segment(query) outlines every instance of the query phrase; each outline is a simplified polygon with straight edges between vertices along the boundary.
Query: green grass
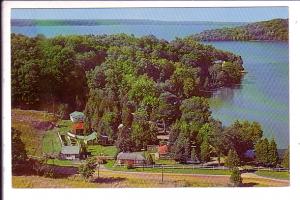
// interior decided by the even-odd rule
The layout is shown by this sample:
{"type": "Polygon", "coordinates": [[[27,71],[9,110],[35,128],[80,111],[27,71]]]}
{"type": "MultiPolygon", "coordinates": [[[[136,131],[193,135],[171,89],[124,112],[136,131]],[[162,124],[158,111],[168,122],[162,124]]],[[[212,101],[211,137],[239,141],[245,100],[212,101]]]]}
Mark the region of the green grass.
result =
{"type": "Polygon", "coordinates": [[[80,164],[78,163],[74,163],[73,161],[69,160],[65,160],[53,159],[49,159],[47,162],[47,164],[59,166],[77,166],[80,164]]]}
{"type": "Polygon", "coordinates": [[[104,154],[106,156],[115,156],[117,152],[117,148],[114,146],[110,146],[94,145],[89,145],[88,147],[88,151],[91,151],[92,155],[96,156],[99,155],[104,154]]]}
{"type": "Polygon", "coordinates": [[[42,144],[42,151],[45,153],[49,153],[47,154],[54,153],[59,153],[61,150],[61,146],[60,141],[57,134],[57,130],[49,130],[51,131],[47,131],[43,138],[42,144]]]}
{"type": "MultiPolygon", "coordinates": [[[[184,174],[196,174],[215,175],[229,175],[232,173],[228,170],[220,170],[202,169],[164,169],[164,173],[184,174]]],[[[161,173],[163,169],[159,168],[141,168],[127,169],[127,167],[121,166],[115,166],[114,168],[114,161],[108,161],[105,165],[106,168],[116,171],[120,171],[137,172],[144,172],[157,173],[161,173]]]]}
{"type": "Polygon", "coordinates": [[[279,179],[283,179],[288,180],[290,177],[289,172],[284,172],[268,171],[257,171],[256,174],[260,176],[271,178],[279,179]]]}
{"type": "Polygon", "coordinates": [[[59,126],[58,131],[62,133],[65,133],[71,130],[72,128],[72,124],[74,123],[70,120],[61,120],[61,122],[60,120],[58,124],[59,126]]]}
{"type": "Polygon", "coordinates": [[[171,160],[173,159],[169,160],[155,160],[155,163],[158,164],[170,165],[174,165],[177,164],[178,165],[175,160],[171,160]]]}

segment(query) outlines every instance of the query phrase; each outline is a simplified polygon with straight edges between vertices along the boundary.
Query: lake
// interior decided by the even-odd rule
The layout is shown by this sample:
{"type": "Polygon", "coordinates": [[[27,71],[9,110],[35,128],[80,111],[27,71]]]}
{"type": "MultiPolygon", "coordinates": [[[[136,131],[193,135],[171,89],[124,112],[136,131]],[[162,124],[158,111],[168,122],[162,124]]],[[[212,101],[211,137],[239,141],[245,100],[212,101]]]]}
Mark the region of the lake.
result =
{"type": "Polygon", "coordinates": [[[221,120],[224,125],[229,125],[237,119],[245,119],[258,122],[262,124],[265,136],[270,138],[274,137],[278,143],[278,148],[286,148],[289,142],[289,68],[288,43],[280,42],[205,42],[220,49],[227,50],[242,56],[244,63],[244,68],[248,73],[244,76],[240,87],[234,88],[223,88],[213,93],[211,104],[212,113],[215,118],[221,120]]]}
{"type": "MultiPolygon", "coordinates": [[[[120,33],[133,34],[138,37],[146,35],[154,35],[158,38],[162,39],[171,40],[175,39],[177,37],[184,37],[193,34],[198,33],[204,30],[220,28],[227,26],[233,27],[234,25],[231,23],[228,24],[224,23],[221,24],[217,23],[213,23],[209,24],[205,23],[206,24],[182,24],[172,25],[168,24],[162,25],[125,25],[108,25],[86,26],[80,26],[76,25],[72,26],[12,26],[10,30],[14,33],[20,33],[29,36],[35,36],[38,34],[42,34],[48,37],[52,37],[58,35],[68,35],[77,34],[81,35],[94,34],[94,35],[101,34],[116,34],[120,33]]],[[[235,25],[239,25],[243,23],[238,23],[235,25]]]]}
{"type": "MultiPolygon", "coordinates": [[[[275,137],[278,144],[278,148],[287,148],[289,141],[289,81],[288,76],[289,74],[288,43],[280,42],[235,42],[206,42],[206,44],[210,44],[220,49],[227,50],[242,56],[244,63],[244,69],[248,72],[244,77],[240,86],[235,88],[223,88],[213,93],[210,103],[213,116],[222,121],[224,125],[229,125],[237,119],[245,119],[259,122],[263,127],[265,137],[275,137]]],[[[183,37],[209,29],[221,28],[226,24],[194,25],[186,25],[110,25],[88,26],[25,26],[19,27],[13,26],[11,31],[15,33],[21,33],[25,35],[32,36],[39,34],[43,34],[47,37],[51,37],[57,35],[82,34],[113,34],[120,33],[133,34],[136,36],[140,36],[152,34],[159,38],[163,38],[169,40],[175,39],[177,37],[183,37]]]]}

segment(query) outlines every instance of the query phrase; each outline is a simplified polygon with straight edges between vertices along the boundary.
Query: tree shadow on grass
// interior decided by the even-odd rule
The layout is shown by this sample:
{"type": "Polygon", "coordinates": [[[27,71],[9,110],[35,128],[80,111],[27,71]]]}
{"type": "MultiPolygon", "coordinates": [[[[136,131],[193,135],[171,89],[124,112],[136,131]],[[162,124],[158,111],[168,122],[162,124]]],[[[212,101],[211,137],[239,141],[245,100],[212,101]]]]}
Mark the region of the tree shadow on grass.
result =
{"type": "Polygon", "coordinates": [[[116,177],[117,178],[109,177],[100,177],[95,179],[91,182],[98,183],[112,183],[121,182],[126,180],[126,178],[116,177]]]}
{"type": "Polygon", "coordinates": [[[259,184],[252,182],[248,182],[250,183],[244,183],[240,186],[243,187],[253,187],[259,184]]]}

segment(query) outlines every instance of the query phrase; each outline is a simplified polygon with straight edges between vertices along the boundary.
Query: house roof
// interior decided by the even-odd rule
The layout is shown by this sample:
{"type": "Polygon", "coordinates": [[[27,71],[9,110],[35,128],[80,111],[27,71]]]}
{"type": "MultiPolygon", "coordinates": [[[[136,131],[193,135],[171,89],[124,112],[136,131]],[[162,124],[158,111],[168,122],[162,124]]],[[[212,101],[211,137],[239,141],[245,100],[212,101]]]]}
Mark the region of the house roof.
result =
{"type": "Polygon", "coordinates": [[[79,146],[62,146],[61,153],[64,154],[79,154],[80,148],[79,146]]]}
{"type": "Polygon", "coordinates": [[[117,160],[138,160],[142,161],[146,160],[142,154],[138,152],[134,152],[128,153],[122,152],[117,155],[117,160]]]}
{"type": "Polygon", "coordinates": [[[73,117],[83,116],[84,118],[84,113],[76,111],[73,112],[69,115],[73,117]]]}

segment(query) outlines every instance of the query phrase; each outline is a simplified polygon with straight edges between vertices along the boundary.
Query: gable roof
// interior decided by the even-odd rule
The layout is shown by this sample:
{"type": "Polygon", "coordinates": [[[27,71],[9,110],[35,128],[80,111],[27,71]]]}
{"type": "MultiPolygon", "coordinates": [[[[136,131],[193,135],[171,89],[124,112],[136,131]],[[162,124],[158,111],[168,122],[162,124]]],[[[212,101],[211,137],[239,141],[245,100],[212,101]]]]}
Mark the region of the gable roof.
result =
{"type": "Polygon", "coordinates": [[[137,160],[144,161],[146,160],[142,154],[137,152],[133,152],[129,153],[122,152],[117,155],[117,160],[137,160]]]}
{"type": "Polygon", "coordinates": [[[76,111],[73,112],[69,115],[73,117],[84,116],[84,113],[76,111]]]}
{"type": "Polygon", "coordinates": [[[80,148],[79,146],[62,146],[61,153],[64,154],[79,154],[80,148]]]}

